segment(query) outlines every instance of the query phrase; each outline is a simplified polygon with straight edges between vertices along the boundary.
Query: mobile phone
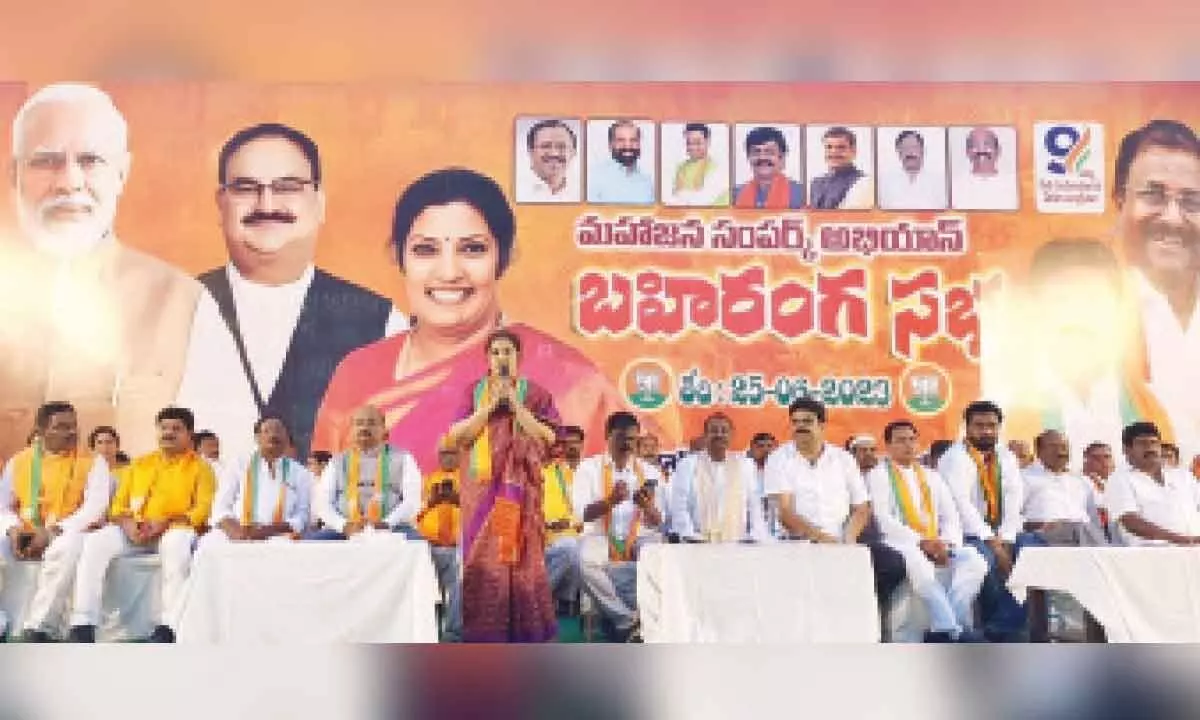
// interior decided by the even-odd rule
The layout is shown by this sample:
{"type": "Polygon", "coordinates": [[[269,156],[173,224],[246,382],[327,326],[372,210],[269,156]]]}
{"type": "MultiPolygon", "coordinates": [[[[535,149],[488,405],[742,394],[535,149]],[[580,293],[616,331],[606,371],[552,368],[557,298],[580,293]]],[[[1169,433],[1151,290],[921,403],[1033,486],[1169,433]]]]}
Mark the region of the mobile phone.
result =
{"type": "Polygon", "coordinates": [[[31,545],[34,538],[33,533],[19,533],[17,537],[17,549],[18,553],[23,553],[27,552],[31,545]]]}

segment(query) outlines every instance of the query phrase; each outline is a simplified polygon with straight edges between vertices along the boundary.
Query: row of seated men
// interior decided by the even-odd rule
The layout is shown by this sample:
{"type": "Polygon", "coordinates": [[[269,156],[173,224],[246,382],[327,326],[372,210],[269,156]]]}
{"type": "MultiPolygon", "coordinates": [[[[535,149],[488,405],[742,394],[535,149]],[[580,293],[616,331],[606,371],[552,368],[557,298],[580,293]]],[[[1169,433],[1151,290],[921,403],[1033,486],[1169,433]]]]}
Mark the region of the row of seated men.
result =
{"type": "MultiPolygon", "coordinates": [[[[692,542],[771,542],[780,537],[824,543],[862,543],[870,549],[881,608],[906,577],[930,613],[930,640],[976,640],[971,605],[979,595],[985,633],[990,639],[1020,639],[1025,629],[1024,611],[1002,585],[1021,548],[1034,544],[1095,544],[1106,540],[1087,481],[1066,471],[1070,448],[1061,433],[1047,432],[1038,439],[1039,462],[1022,473],[1013,454],[998,444],[1003,412],[988,402],[973,403],[965,412],[966,437],[945,452],[934,471],[917,463],[918,432],[909,421],[893,421],[883,432],[889,456],[864,478],[851,455],[824,440],[826,409],[817,401],[802,399],[787,409],[794,438],[768,454],[731,452],[732,422],[720,413],[707,418],[702,448],[682,459],[672,474],[638,456],[639,427],[635,415],[617,412],[607,421],[607,453],[581,459],[582,432],[575,428],[562,431],[556,460],[545,469],[545,514],[550,582],[556,596],[568,605],[583,592],[595,603],[613,640],[637,637],[636,560],[643,544],[665,539],[692,542]],[[588,543],[603,545],[600,553],[584,552],[588,543]]],[[[94,640],[105,574],[114,558],[127,553],[160,553],[164,615],[152,639],[173,640],[174,610],[186,582],[199,533],[198,557],[211,542],[260,540],[279,535],[331,540],[380,529],[428,538],[447,601],[446,637],[455,639],[458,614],[456,451],[442,452],[442,467],[423,482],[411,453],[384,444],[384,420],[377,409],[365,406],[353,417],[355,447],[330,461],[319,479],[287,456],[287,428],[275,417],[256,422],[257,452],[226,467],[219,483],[211,467],[193,451],[191,412],[182,408],[165,408],[157,418],[160,448],[121,471],[114,493],[109,470],[101,457],[78,452],[75,413],[66,403],[51,403],[38,410],[39,441],[7,463],[0,486],[0,525],[9,540],[1,546],[8,560],[42,560],[38,584],[22,629],[27,640],[49,640],[57,614],[69,609],[72,640],[94,640]]],[[[1161,465],[1159,431],[1147,422],[1128,426],[1124,446],[1129,465],[1110,479],[1104,503],[1125,540],[1191,544],[1198,531],[1195,481],[1161,465]]]]}

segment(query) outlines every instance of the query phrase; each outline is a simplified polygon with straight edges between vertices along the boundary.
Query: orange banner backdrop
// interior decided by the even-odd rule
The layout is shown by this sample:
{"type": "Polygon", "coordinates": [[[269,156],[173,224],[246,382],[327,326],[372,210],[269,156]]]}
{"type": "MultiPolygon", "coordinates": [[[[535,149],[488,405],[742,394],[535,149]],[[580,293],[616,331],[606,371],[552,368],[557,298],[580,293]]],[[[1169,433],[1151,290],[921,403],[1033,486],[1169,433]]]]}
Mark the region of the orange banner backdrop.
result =
{"type": "MultiPolygon", "coordinates": [[[[927,438],[955,436],[963,404],[980,396],[978,293],[989,284],[1022,277],[1035,249],[1054,237],[1098,237],[1110,244],[1116,216],[1111,200],[1098,213],[1038,212],[1035,124],[1049,122],[1102,124],[1107,194],[1118,141],[1124,134],[1157,117],[1200,122],[1196,86],[1184,84],[513,84],[285,85],[160,83],[103,85],[129,122],[132,166],[116,219],[120,242],[145,251],[194,275],[228,262],[216,208],[218,150],[231,134],[248,125],[274,120],[301,129],[316,141],[321,151],[327,208],[316,251],[317,266],[393,299],[403,309],[407,303],[405,277],[394,261],[387,240],[396,197],[412,181],[433,169],[461,165],[493,177],[512,199],[525,139],[514,130],[520,117],[588,119],[629,117],[654,123],[656,148],[664,148],[662,123],[802,125],[805,148],[813,148],[813,126],[867,127],[874,176],[892,147],[876,142],[875,127],[1013,128],[1019,208],[1014,211],[751,210],[670,208],[621,206],[517,204],[516,258],[500,282],[504,317],[531,326],[574,347],[597,364],[620,391],[658,423],[673,446],[700,432],[701,418],[718,409],[733,416],[739,445],[761,430],[787,435],[785,401],[800,394],[799,378],[831,406],[831,438],[838,441],[853,431],[879,432],[885,422],[904,415],[918,418],[927,438]],[[783,286],[816,290],[809,308],[798,295],[787,305],[794,312],[814,312],[814,329],[777,319],[740,339],[731,329],[740,291],[769,305],[783,286]],[[672,309],[672,303],[647,311],[649,287],[674,274],[692,278],[692,289],[717,300],[709,318],[695,300],[679,332],[647,332],[645,318],[672,309]],[[956,218],[966,219],[956,232],[938,234],[943,253],[833,252],[821,242],[852,242],[853,224],[870,228],[871,242],[915,228],[952,229],[956,218]],[[707,233],[699,249],[638,240],[589,248],[586,227],[615,229],[624,216],[626,227],[645,221],[646,232],[679,233],[669,225],[694,219],[707,233]],[[817,256],[754,244],[723,249],[713,235],[737,226],[778,228],[797,222],[817,256]],[[633,289],[604,315],[594,294],[622,279],[633,289]],[[713,383],[711,402],[682,384],[691,369],[713,383]],[[861,290],[865,302],[834,303],[839,284],[861,290]]],[[[0,93],[0,112],[13,113],[30,87],[10,86],[0,93]]],[[[588,142],[579,151],[584,176],[607,151],[588,142]]],[[[822,158],[801,152],[806,185],[821,172],[822,158]]],[[[656,152],[649,160],[657,178],[678,160],[656,152]]],[[[731,136],[726,171],[741,160],[745,149],[731,136]]],[[[963,149],[949,141],[945,154],[953,162],[963,149]]]]}

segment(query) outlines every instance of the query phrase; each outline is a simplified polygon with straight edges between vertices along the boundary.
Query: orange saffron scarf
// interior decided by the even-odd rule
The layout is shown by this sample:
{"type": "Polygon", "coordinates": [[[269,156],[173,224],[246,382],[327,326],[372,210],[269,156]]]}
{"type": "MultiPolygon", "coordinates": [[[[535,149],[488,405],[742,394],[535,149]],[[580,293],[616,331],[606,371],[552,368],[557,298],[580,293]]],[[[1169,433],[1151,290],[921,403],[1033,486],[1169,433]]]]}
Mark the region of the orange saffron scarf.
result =
{"type": "MultiPolygon", "coordinates": [[[[777,173],[772,179],[764,202],[762,206],[763,209],[788,209],[790,204],[790,188],[788,178],[782,173],[777,173]]],[[[740,189],[734,203],[734,207],[748,209],[759,207],[756,202],[757,196],[758,184],[757,180],[752,179],[740,189]]]]}
{"type": "Polygon", "coordinates": [[[907,483],[896,465],[890,459],[887,463],[887,470],[894,497],[905,524],[917,532],[923,539],[932,540],[937,539],[939,535],[938,523],[933,503],[931,487],[924,469],[919,463],[913,463],[920,495],[920,506],[915,506],[907,483]]]}
{"type": "MultiPolygon", "coordinates": [[[[612,531],[611,524],[611,511],[605,514],[602,519],[602,526],[608,539],[609,555],[609,561],[632,561],[640,524],[641,510],[635,506],[624,539],[618,539],[612,531]]],[[[614,469],[611,460],[604,464],[602,473],[603,481],[603,497],[607,498],[611,495],[614,485],[614,469]]],[[[637,483],[637,487],[631,490],[631,494],[645,485],[644,474],[636,458],[631,457],[629,461],[632,465],[637,483]]]]}
{"type": "Polygon", "coordinates": [[[977,467],[977,474],[984,497],[986,508],[985,520],[994,531],[999,526],[1002,516],[1002,486],[1003,481],[998,451],[993,453],[990,460],[986,459],[981,452],[969,443],[965,443],[968,454],[977,467]]]}
{"type": "MultiPolygon", "coordinates": [[[[254,524],[255,510],[259,487],[259,467],[260,455],[256,452],[252,458],[250,465],[247,471],[243,495],[242,526],[248,526],[254,524]]],[[[274,510],[272,523],[278,525],[284,522],[285,505],[287,486],[288,462],[286,458],[280,457],[279,462],[282,469],[279,489],[274,510]]]]}

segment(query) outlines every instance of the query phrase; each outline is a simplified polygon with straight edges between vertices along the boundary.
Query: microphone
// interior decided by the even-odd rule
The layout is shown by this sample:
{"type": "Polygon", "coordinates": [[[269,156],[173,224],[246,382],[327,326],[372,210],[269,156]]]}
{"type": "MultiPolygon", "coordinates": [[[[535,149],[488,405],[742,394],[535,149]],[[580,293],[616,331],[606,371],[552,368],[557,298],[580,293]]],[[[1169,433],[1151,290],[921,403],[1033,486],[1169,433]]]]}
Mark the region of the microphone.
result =
{"type": "MultiPolygon", "coordinates": [[[[508,363],[502,363],[499,368],[499,377],[504,380],[508,380],[510,376],[510,369],[508,363]]],[[[503,399],[498,403],[498,407],[508,408],[509,404],[507,399],[503,399]]]]}

